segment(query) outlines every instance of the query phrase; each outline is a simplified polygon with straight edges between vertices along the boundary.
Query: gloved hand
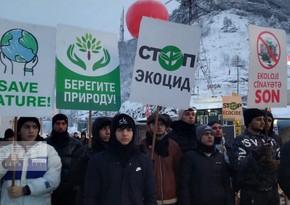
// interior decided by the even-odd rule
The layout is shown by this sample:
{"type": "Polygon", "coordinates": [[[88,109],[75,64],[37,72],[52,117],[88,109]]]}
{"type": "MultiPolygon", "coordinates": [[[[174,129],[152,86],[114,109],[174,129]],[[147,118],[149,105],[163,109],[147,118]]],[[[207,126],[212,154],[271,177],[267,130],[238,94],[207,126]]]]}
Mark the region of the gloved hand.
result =
{"type": "Polygon", "coordinates": [[[271,145],[272,144],[263,144],[265,145],[258,146],[257,149],[253,150],[252,149],[252,154],[253,158],[257,160],[257,161],[261,159],[262,157],[266,157],[268,159],[273,159],[274,157],[274,151],[271,145]]]}
{"type": "Polygon", "coordinates": [[[278,169],[278,161],[274,159],[269,159],[265,157],[262,157],[258,162],[265,170],[270,171],[277,171],[278,169]]]}

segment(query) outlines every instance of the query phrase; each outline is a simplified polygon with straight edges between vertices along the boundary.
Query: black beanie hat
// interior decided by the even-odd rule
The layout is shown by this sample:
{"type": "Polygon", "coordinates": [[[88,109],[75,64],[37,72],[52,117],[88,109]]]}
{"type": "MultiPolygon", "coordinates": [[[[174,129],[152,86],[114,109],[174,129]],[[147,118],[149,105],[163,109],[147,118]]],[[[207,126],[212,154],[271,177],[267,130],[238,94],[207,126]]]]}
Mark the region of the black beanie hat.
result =
{"type": "Polygon", "coordinates": [[[56,114],[52,119],[52,127],[53,127],[56,121],[59,120],[63,120],[67,123],[65,124],[68,124],[68,119],[66,115],[62,114],[56,114]]]}
{"type": "Polygon", "coordinates": [[[35,122],[38,128],[38,131],[40,131],[40,123],[38,119],[39,118],[33,117],[20,117],[17,122],[17,134],[18,134],[21,128],[25,122],[30,121],[35,122]]]}
{"type": "Polygon", "coordinates": [[[135,135],[135,123],[133,119],[129,115],[125,114],[118,114],[113,118],[111,123],[110,132],[111,138],[114,137],[115,139],[115,131],[119,128],[123,128],[128,127],[133,129],[133,139],[135,135]]]}
{"type": "Polygon", "coordinates": [[[247,128],[248,126],[255,117],[265,116],[264,115],[264,114],[262,110],[256,108],[252,108],[250,109],[246,109],[243,114],[244,116],[244,123],[247,128]]]}
{"type": "Polygon", "coordinates": [[[10,138],[14,136],[15,135],[14,131],[10,128],[6,129],[6,130],[4,134],[4,139],[10,138]]]}

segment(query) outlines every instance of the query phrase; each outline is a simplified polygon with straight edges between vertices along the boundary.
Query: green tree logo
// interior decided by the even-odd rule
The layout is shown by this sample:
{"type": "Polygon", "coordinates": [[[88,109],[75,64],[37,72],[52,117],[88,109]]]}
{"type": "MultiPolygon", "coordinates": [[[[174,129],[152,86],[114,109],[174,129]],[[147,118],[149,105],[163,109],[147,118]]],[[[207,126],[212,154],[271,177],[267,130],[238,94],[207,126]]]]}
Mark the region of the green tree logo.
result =
{"type": "Polygon", "coordinates": [[[170,71],[174,71],[180,68],[183,62],[183,55],[180,49],[174,46],[167,46],[163,48],[162,48],[161,52],[159,55],[158,59],[160,66],[166,70],[170,71]]]}
{"type": "Polygon", "coordinates": [[[230,103],[230,107],[228,107],[232,110],[234,110],[238,109],[241,105],[240,103],[232,102],[230,103]]]}
{"type": "Polygon", "coordinates": [[[67,55],[70,61],[76,65],[77,65],[86,71],[87,67],[85,61],[78,56],[74,50],[75,50],[75,44],[78,48],[78,51],[86,53],[87,59],[85,59],[89,61],[92,59],[92,55],[97,55],[99,56],[101,53],[101,56],[93,65],[92,70],[94,71],[100,68],[104,67],[108,65],[110,61],[110,55],[107,49],[103,48],[101,45],[101,41],[96,39],[97,38],[93,38],[92,34],[90,34],[86,33],[85,36],[77,37],[76,39],[76,43],[69,46],[67,50],[67,55]]]}

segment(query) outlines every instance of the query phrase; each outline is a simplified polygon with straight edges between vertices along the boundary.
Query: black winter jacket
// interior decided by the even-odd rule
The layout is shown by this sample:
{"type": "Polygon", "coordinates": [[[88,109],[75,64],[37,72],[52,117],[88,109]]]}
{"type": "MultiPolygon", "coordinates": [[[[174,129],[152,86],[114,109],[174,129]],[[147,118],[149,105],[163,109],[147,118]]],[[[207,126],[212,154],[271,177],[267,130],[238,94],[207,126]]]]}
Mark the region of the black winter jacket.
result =
{"type": "Polygon", "coordinates": [[[69,136],[69,133],[66,134],[68,135],[60,139],[58,136],[51,136],[47,138],[47,143],[52,146],[54,147],[58,154],[61,159],[62,164],[61,177],[61,182],[58,188],[53,192],[52,197],[53,205],[59,204],[64,201],[67,203],[71,203],[69,202],[73,199],[72,195],[71,197],[73,188],[70,176],[70,173],[71,169],[81,153],[81,149],[80,149],[82,145],[78,140],[74,138],[69,136]]]}
{"type": "Polygon", "coordinates": [[[194,124],[189,124],[184,122],[180,120],[176,121],[174,121],[171,125],[172,131],[168,133],[168,137],[169,137],[177,142],[177,143],[180,147],[183,154],[184,153],[196,147],[196,142],[197,142],[195,133],[196,127],[194,124]]]}
{"type": "Polygon", "coordinates": [[[88,165],[85,181],[84,192],[84,204],[89,205],[156,205],[156,191],[151,159],[146,154],[142,153],[139,149],[135,148],[126,166],[122,167],[116,153],[111,149],[98,153],[91,158],[88,165]]]}
{"type": "Polygon", "coordinates": [[[226,205],[233,204],[233,197],[232,192],[229,192],[230,188],[230,179],[227,162],[225,162],[224,155],[216,149],[214,151],[208,158],[204,153],[197,148],[184,154],[182,158],[182,163],[180,177],[180,186],[179,203],[182,205],[226,205]]]}
{"type": "Polygon", "coordinates": [[[288,141],[282,146],[281,151],[280,165],[279,172],[279,182],[280,186],[284,192],[287,197],[290,198],[290,141],[288,141]]]}
{"type": "MultiPolygon", "coordinates": [[[[266,187],[276,187],[278,179],[278,170],[267,170],[253,157],[252,153],[260,146],[264,145],[266,140],[263,134],[256,135],[252,135],[247,129],[243,134],[235,138],[235,142],[233,144],[233,149],[235,153],[235,158],[231,161],[233,161],[233,166],[237,172],[237,177],[238,178],[234,179],[239,181],[234,183],[239,187],[235,189],[243,189],[260,190],[266,187]]],[[[268,139],[272,146],[274,154],[275,159],[279,161],[280,153],[280,147],[276,141],[272,138],[268,138],[268,139]]]]}

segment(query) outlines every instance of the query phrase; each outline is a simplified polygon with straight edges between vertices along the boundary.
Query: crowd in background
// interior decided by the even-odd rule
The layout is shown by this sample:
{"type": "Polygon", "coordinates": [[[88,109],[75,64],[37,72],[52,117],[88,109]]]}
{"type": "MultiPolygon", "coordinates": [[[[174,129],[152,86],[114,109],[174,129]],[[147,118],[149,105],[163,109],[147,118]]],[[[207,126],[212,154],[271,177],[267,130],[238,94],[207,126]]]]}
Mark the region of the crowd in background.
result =
{"type": "Polygon", "coordinates": [[[245,127],[242,134],[236,137],[233,142],[228,142],[224,136],[221,122],[213,121],[203,125],[196,126],[196,108],[179,109],[178,120],[173,121],[167,114],[155,113],[149,116],[146,122],[146,132],[140,141],[136,140],[136,125],[132,117],[124,113],[118,114],[111,118],[105,116],[96,118],[92,125],[92,136],[90,140],[83,131],[80,138],[76,131],[72,137],[68,132],[68,117],[63,114],[56,114],[52,119],[52,129],[50,135],[45,139],[40,136],[40,124],[38,119],[34,117],[20,117],[17,122],[17,128],[16,132],[9,128],[5,131],[4,139],[8,144],[2,144],[0,151],[1,205],[16,204],[28,204],[61,205],[65,204],[82,205],[197,205],[280,205],[280,187],[286,196],[290,198],[290,142],[282,143],[280,137],[273,132],[274,119],[271,112],[258,109],[246,109],[243,114],[245,127]]]}

